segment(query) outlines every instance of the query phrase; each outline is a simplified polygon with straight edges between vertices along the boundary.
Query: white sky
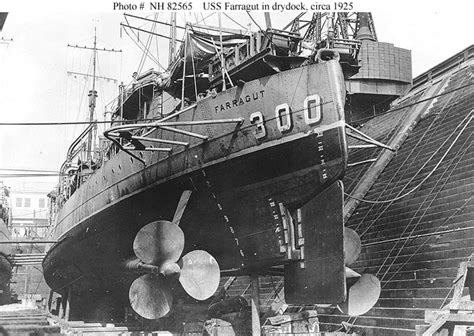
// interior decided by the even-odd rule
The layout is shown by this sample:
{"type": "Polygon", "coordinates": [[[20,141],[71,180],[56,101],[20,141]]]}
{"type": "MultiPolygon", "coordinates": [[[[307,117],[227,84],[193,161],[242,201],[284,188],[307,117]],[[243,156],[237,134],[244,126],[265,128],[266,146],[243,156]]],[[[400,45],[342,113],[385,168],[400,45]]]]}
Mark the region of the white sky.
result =
{"type": "MultiPolygon", "coordinates": [[[[87,95],[87,84],[83,78],[68,76],[66,71],[86,72],[89,65],[91,53],[67,48],[67,44],[92,45],[94,21],[97,25],[98,47],[124,49],[122,54],[109,54],[99,53],[99,75],[116,78],[126,83],[130,81],[132,72],[137,69],[141,53],[125,33],[120,37],[120,24],[123,20],[122,12],[112,12],[113,1],[24,1],[18,4],[13,0],[1,1],[0,11],[8,11],[9,15],[0,37],[14,39],[9,45],[0,44],[0,122],[39,122],[84,120],[88,117],[87,100],[78,99],[87,95]]],[[[473,2],[468,0],[436,1],[389,1],[362,0],[354,2],[356,11],[372,11],[379,41],[389,42],[412,51],[414,76],[420,74],[473,43],[472,24],[473,2]]],[[[57,170],[64,159],[69,143],[81,130],[82,126],[0,126],[0,168],[20,168],[57,170]]],[[[101,81],[98,86],[99,102],[112,100],[117,85],[101,81]]],[[[233,17],[249,19],[245,13],[225,12],[233,17]]],[[[254,11],[253,16],[264,26],[263,13],[254,11]]],[[[286,23],[298,13],[284,13],[282,23],[286,23]]],[[[278,18],[273,26],[280,29],[283,24],[278,24],[278,18]]],[[[148,15],[151,13],[129,12],[138,15],[148,15]]],[[[98,107],[98,113],[102,115],[104,107],[98,107]]],[[[147,35],[141,34],[141,40],[145,40],[147,35]]],[[[126,0],[122,3],[140,3],[126,0]]],[[[275,1],[264,0],[270,4],[275,1]]],[[[151,67],[149,62],[145,68],[151,67]]]]}

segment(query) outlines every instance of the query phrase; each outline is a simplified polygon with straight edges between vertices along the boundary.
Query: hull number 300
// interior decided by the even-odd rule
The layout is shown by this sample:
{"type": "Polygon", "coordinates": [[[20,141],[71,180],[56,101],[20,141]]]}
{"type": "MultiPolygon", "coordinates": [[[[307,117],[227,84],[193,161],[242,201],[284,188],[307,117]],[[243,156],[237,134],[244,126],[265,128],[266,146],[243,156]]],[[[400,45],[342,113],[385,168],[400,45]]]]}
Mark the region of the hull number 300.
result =
{"type": "MultiPolygon", "coordinates": [[[[321,106],[321,99],[319,95],[312,95],[305,98],[303,105],[303,113],[306,124],[311,125],[319,123],[322,119],[321,106]]],[[[275,118],[278,130],[283,133],[289,131],[292,126],[292,119],[289,105],[286,103],[275,106],[275,118]]],[[[267,133],[263,113],[258,111],[251,114],[250,117],[250,122],[256,126],[254,133],[256,138],[259,139],[266,137],[267,133]]]]}

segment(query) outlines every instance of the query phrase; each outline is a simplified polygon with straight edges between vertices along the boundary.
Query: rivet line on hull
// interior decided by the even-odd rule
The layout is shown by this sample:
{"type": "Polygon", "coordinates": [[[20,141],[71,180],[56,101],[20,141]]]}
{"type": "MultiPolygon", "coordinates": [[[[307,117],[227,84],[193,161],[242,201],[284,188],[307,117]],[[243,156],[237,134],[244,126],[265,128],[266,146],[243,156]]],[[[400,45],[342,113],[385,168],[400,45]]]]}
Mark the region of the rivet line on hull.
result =
{"type": "Polygon", "coordinates": [[[205,181],[206,185],[211,193],[213,199],[215,200],[217,208],[218,208],[224,220],[228,225],[229,231],[230,231],[242,258],[241,266],[244,267],[244,261],[245,255],[243,250],[241,246],[240,245],[239,239],[235,236],[235,231],[231,224],[229,219],[227,215],[226,215],[222,206],[218,200],[217,197],[213,191],[212,185],[207,177],[206,173],[203,168],[202,170],[201,168],[202,175],[207,180],[205,181]]]}

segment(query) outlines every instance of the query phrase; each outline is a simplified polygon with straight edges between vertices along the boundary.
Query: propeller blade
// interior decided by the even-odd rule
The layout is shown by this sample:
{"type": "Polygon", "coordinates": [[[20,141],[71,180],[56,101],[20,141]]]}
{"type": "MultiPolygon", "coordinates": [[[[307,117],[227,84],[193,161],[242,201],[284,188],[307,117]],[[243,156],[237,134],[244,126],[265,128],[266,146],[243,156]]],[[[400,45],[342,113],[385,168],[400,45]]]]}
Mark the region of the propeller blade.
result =
{"type": "Polygon", "coordinates": [[[136,255],[142,262],[158,266],[165,262],[177,262],[184,248],[184,234],[180,227],[168,221],[163,220],[159,220],[143,226],[137,234],[133,244],[133,248],[136,255]]]}
{"type": "Polygon", "coordinates": [[[361,250],[361,241],[359,235],[352,229],[345,227],[344,230],[344,262],[346,266],[350,265],[355,262],[358,258],[360,254],[361,250]]]}
{"type": "Polygon", "coordinates": [[[346,301],[343,304],[339,305],[341,311],[350,316],[358,316],[366,313],[375,305],[379,298],[381,291],[381,285],[379,279],[373,275],[369,274],[363,274],[349,289],[346,301]]]}
{"type": "Polygon", "coordinates": [[[164,316],[169,312],[172,305],[173,298],[171,289],[167,281],[163,277],[150,274],[146,274],[136,279],[135,279],[130,288],[129,293],[129,297],[130,303],[135,312],[147,319],[158,319],[164,316]]]}
{"type": "Polygon", "coordinates": [[[204,300],[213,295],[219,286],[220,278],[220,269],[218,264],[214,257],[207,252],[202,250],[194,250],[185,255],[180,262],[182,265],[179,280],[185,291],[193,298],[199,300],[204,300]]]}

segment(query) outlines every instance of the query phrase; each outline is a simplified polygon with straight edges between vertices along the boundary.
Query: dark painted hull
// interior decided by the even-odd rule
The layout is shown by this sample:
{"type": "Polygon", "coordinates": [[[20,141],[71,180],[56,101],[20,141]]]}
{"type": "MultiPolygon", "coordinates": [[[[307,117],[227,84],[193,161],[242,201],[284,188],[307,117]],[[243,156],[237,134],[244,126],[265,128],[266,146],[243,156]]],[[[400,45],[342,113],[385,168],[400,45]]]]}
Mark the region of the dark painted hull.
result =
{"type": "Polygon", "coordinates": [[[255,101],[256,106],[240,107],[226,112],[225,102],[230,102],[240,92],[227,91],[218,96],[215,102],[208,100],[196,108],[205,120],[214,109],[225,108],[218,113],[238,113],[246,120],[251,112],[267,109],[281,96],[291,104],[291,100],[303,101],[304,97],[317,92],[327,104],[321,122],[314,126],[305,124],[301,106],[291,105],[293,122],[291,130],[279,133],[271,111],[266,115],[268,136],[264,141],[257,141],[252,132],[254,126],[244,124],[239,132],[224,129],[214,135],[212,130],[206,129],[211,139],[168,158],[150,155],[144,158],[148,163],[146,169],[138,162],[132,162],[127,154],[121,153],[107,163],[94,175],[68,200],[59,216],[55,234],[61,239],[48,252],[43,264],[45,279],[53,291],[64,292],[68,287],[78,294],[71,308],[71,316],[85,318],[98,315],[91,310],[84,311],[89,297],[103,297],[105,301],[112,300],[107,306],[123,306],[128,304],[128,287],[137,275],[126,273],[121,265],[127,258],[134,256],[132,245],[136,234],[144,225],[159,219],[171,220],[183,190],[191,190],[192,194],[180,224],[185,236],[185,252],[195,249],[205,249],[216,258],[222,270],[231,269],[242,273],[287,261],[286,254],[282,251],[281,222],[274,218],[275,204],[281,203],[290,209],[302,205],[343,175],[346,163],[346,149],[343,114],[343,93],[338,85],[342,77],[337,63],[328,62],[309,69],[294,70],[285,76],[306,77],[304,87],[292,89],[283,86],[284,78],[264,79],[248,83],[241,91],[259,92],[259,85],[274,94],[255,101]],[[317,71],[320,77],[313,80],[327,81],[311,85],[310,71],[317,71]],[[272,86],[291,92],[278,92],[272,86]]]}

